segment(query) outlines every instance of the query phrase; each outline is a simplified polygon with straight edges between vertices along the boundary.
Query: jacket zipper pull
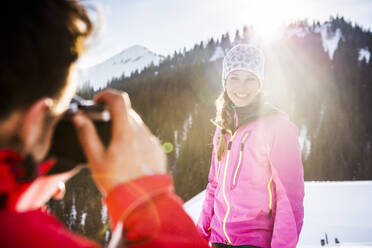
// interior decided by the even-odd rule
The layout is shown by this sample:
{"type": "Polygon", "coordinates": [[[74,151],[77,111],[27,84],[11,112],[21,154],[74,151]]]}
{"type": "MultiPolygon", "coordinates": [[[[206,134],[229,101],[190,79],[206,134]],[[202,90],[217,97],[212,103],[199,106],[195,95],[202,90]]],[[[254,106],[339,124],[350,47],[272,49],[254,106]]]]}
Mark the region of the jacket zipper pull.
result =
{"type": "Polygon", "coordinates": [[[271,208],[268,215],[270,219],[272,216],[272,209],[271,208]]]}

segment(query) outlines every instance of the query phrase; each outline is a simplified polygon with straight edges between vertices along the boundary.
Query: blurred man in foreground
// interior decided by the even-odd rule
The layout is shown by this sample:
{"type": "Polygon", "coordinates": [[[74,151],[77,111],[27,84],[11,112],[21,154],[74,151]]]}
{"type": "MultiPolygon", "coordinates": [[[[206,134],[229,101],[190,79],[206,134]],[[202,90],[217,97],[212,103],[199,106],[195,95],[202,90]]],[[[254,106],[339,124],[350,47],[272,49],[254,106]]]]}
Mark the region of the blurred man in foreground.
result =
{"type": "MultiPolygon", "coordinates": [[[[57,221],[54,217],[43,212],[40,208],[58,191],[58,182],[67,180],[78,172],[78,168],[60,174],[46,175],[53,166],[54,160],[43,161],[49,149],[53,131],[75,92],[75,86],[69,79],[73,71],[75,63],[82,51],[84,40],[92,32],[92,25],[84,9],[78,2],[71,0],[38,0],[34,1],[7,1],[2,4],[3,13],[0,17],[3,25],[1,44],[0,105],[0,247],[99,247],[95,242],[70,232],[57,221]]],[[[153,136],[131,107],[129,97],[124,93],[107,89],[96,96],[94,101],[106,105],[112,117],[112,139],[108,147],[104,147],[91,120],[82,114],[76,115],[73,120],[95,182],[102,193],[110,215],[113,232],[111,246],[150,247],[208,247],[207,243],[199,236],[193,223],[183,210],[181,201],[173,192],[172,179],[165,173],[166,165],[166,158],[157,139],[153,136]]]]}

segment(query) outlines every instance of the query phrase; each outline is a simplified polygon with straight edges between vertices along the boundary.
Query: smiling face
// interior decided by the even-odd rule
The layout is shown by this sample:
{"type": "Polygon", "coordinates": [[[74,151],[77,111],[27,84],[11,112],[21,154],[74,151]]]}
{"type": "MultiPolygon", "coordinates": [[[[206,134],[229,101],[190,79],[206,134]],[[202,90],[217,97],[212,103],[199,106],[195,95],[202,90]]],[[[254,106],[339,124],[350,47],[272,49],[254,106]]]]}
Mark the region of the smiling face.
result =
{"type": "Polygon", "coordinates": [[[239,70],[240,71],[234,71],[229,74],[226,80],[226,90],[227,94],[232,102],[237,106],[242,107],[248,105],[254,98],[258,94],[260,85],[259,79],[251,72],[239,70]]]}

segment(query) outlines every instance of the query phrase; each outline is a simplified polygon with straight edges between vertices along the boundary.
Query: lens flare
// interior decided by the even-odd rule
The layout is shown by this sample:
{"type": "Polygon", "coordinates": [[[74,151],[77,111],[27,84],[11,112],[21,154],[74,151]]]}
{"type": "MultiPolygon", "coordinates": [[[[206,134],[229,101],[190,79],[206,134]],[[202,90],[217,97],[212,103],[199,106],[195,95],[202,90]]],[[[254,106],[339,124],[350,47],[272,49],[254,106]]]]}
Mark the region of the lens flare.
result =
{"type": "Polygon", "coordinates": [[[165,153],[171,153],[173,150],[173,144],[169,142],[165,142],[163,145],[163,149],[165,153]]]}

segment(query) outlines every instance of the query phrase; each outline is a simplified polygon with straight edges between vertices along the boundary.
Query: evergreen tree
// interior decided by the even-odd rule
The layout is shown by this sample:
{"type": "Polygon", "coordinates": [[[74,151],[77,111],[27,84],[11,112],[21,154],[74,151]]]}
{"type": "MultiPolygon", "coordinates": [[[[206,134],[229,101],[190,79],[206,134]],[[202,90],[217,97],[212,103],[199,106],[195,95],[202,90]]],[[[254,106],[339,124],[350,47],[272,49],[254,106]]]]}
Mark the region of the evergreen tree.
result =
{"type": "Polygon", "coordinates": [[[235,33],[235,36],[233,44],[234,45],[240,44],[242,39],[241,40],[240,34],[238,28],[235,33]]]}

